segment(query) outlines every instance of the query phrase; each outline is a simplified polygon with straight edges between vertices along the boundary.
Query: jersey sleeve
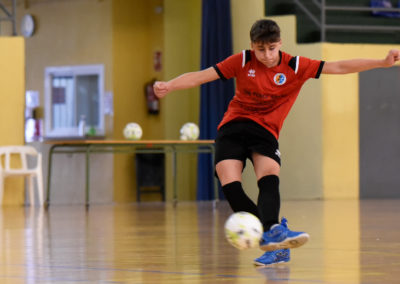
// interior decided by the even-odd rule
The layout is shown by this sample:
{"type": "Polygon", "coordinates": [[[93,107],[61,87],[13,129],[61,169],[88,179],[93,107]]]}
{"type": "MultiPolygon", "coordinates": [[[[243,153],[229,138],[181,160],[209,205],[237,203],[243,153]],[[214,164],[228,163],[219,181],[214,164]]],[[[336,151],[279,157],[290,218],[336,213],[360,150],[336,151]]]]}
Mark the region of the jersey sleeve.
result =
{"type": "Polygon", "coordinates": [[[325,61],[309,59],[310,58],[299,56],[298,69],[298,74],[305,80],[312,78],[316,78],[315,79],[319,78],[323,68],[325,61]]]}
{"type": "Polygon", "coordinates": [[[241,68],[242,58],[242,53],[238,53],[231,56],[213,66],[216,71],[221,79],[223,80],[227,80],[231,78],[236,77],[238,68],[241,68]]]}

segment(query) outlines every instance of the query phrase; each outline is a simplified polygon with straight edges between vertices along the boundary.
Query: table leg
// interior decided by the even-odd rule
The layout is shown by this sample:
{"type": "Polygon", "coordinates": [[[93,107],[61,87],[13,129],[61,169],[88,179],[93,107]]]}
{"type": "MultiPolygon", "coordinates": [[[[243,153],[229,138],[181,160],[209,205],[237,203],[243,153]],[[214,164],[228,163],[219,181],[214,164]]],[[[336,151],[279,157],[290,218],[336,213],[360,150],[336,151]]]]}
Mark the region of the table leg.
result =
{"type": "Polygon", "coordinates": [[[214,195],[213,206],[215,210],[216,204],[219,200],[218,180],[215,176],[214,171],[214,170],[215,148],[212,144],[210,147],[211,159],[211,166],[213,179],[214,195]]]}
{"type": "Polygon", "coordinates": [[[45,205],[46,207],[49,206],[50,200],[50,191],[51,183],[52,165],[52,158],[54,149],[56,146],[57,145],[52,145],[49,150],[48,162],[48,166],[47,183],[47,188],[46,199],[46,203],[45,205]]]}
{"type": "Polygon", "coordinates": [[[172,147],[172,159],[173,177],[173,201],[175,205],[177,201],[177,154],[176,149],[173,145],[172,147]]]}
{"type": "Polygon", "coordinates": [[[85,198],[86,202],[86,206],[89,206],[89,199],[90,191],[89,193],[90,173],[90,146],[91,145],[87,146],[85,155],[86,161],[86,179],[85,190],[86,194],[85,198]]]}

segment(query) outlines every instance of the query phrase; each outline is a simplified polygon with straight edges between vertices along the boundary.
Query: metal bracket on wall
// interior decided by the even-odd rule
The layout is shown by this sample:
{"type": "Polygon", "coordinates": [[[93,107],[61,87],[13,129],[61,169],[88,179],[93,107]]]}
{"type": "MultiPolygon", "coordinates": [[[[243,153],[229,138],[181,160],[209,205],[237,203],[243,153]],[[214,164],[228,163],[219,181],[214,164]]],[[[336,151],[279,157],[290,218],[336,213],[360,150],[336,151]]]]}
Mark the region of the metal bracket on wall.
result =
{"type": "Polygon", "coordinates": [[[0,11],[0,23],[2,21],[10,21],[12,24],[12,35],[15,36],[17,35],[16,30],[16,0],[11,0],[11,13],[2,2],[4,1],[0,0],[0,10],[1,11],[5,14],[5,17],[1,15],[2,14],[0,11]]]}

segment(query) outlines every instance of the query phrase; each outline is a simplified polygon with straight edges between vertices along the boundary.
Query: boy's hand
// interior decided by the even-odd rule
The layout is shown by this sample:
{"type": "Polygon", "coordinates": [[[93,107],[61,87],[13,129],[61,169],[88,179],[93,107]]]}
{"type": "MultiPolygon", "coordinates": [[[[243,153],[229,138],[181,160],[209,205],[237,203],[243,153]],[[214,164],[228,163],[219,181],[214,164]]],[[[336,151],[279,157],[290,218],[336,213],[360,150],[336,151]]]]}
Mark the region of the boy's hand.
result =
{"type": "Polygon", "coordinates": [[[394,65],[395,63],[396,62],[400,60],[400,51],[398,50],[392,49],[394,50],[390,50],[388,54],[384,60],[384,63],[385,67],[390,67],[394,65]]]}
{"type": "Polygon", "coordinates": [[[168,87],[168,82],[156,81],[153,86],[154,91],[155,93],[158,98],[162,98],[167,95],[170,91],[168,87]]]}

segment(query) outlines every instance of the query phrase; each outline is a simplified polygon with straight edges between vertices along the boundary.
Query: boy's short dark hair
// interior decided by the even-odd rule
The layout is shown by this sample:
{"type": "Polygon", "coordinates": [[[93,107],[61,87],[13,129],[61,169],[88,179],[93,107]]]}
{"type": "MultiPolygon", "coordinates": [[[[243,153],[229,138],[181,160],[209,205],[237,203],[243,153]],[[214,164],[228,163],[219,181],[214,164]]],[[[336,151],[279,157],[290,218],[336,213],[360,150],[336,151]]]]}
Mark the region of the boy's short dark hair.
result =
{"type": "Polygon", "coordinates": [[[272,43],[280,41],[280,29],[276,22],[271,20],[266,19],[262,19],[257,21],[252,25],[250,32],[250,38],[253,43],[259,43],[257,42],[266,43],[272,43]]]}

